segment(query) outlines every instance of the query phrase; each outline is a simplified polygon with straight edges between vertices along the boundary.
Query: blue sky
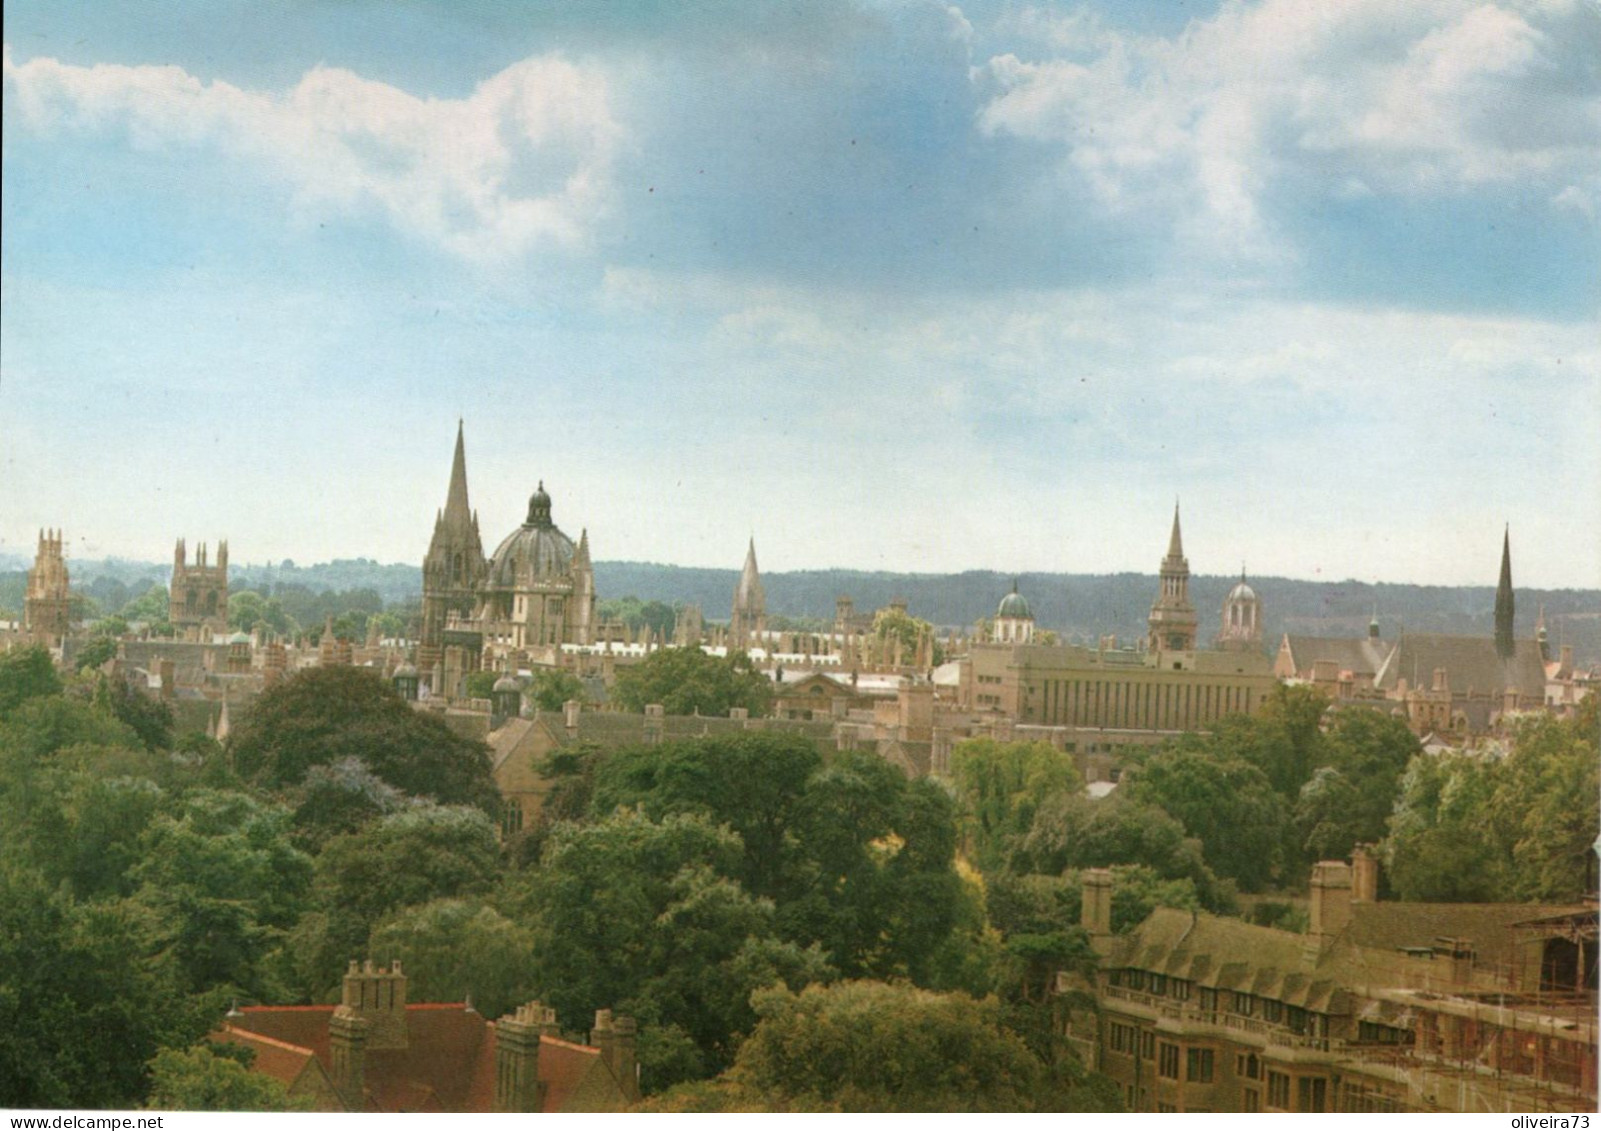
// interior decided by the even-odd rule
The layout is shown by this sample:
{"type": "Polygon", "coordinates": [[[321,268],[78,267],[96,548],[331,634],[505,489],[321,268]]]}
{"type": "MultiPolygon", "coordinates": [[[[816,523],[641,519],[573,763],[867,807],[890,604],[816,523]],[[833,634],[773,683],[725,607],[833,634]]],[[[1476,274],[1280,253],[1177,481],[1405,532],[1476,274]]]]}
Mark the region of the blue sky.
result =
{"type": "Polygon", "coordinates": [[[1318,578],[1493,584],[1502,524],[1511,521],[1518,582],[1551,587],[1601,583],[1601,13],[1585,0],[1075,4],[893,2],[574,4],[539,13],[512,3],[56,3],[6,5],[0,361],[0,551],[29,553],[37,526],[64,526],[74,555],[164,557],[174,539],[229,539],[235,560],[420,559],[445,487],[456,417],[465,418],[472,495],[490,544],[515,525],[542,478],[568,531],[588,527],[597,557],[736,567],[753,532],[765,569],[1152,571],[1164,548],[1169,508],[1181,496],[1191,568],[1318,578]]]}

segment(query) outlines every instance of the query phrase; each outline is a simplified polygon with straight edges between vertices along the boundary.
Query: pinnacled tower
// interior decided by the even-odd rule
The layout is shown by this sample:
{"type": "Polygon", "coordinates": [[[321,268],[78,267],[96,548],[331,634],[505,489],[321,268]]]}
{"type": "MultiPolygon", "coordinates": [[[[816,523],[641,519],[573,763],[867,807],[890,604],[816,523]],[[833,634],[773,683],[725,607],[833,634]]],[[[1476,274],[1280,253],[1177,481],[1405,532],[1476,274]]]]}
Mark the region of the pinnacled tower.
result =
{"type": "Polygon", "coordinates": [[[40,530],[34,567],[28,572],[24,603],[24,630],[34,642],[50,648],[58,648],[69,631],[71,617],[69,575],[64,556],[63,539],[60,530],[40,530]]]}
{"type": "Polygon", "coordinates": [[[1514,631],[1514,599],[1510,561],[1509,524],[1504,534],[1503,553],[1494,610],[1495,644],[1497,653],[1502,660],[1510,660],[1515,656],[1516,650],[1514,631]]]}
{"type": "Polygon", "coordinates": [[[1197,616],[1188,596],[1189,566],[1183,554],[1178,503],[1176,503],[1169,546],[1160,568],[1160,592],[1148,618],[1150,651],[1189,651],[1194,650],[1197,632],[1197,616]]]}
{"type": "Polygon", "coordinates": [[[486,572],[477,515],[470,507],[465,466],[463,424],[459,423],[446,504],[436,515],[435,527],[423,567],[422,624],[417,666],[425,673],[432,671],[441,658],[446,624],[452,612],[463,618],[472,616],[479,586],[486,572]]]}
{"type": "Polygon", "coordinates": [[[734,592],[731,618],[729,648],[749,651],[766,628],[765,613],[765,595],[759,575],[752,536],[739,582],[734,592]]]}
{"type": "Polygon", "coordinates": [[[206,543],[199,544],[193,562],[189,562],[185,540],[180,537],[175,544],[173,576],[170,583],[169,622],[188,638],[198,639],[208,632],[223,632],[227,626],[228,604],[228,545],[225,539],[219,543],[216,564],[210,564],[206,543]]]}
{"type": "Polygon", "coordinates": [[[1253,588],[1247,582],[1243,565],[1240,580],[1231,590],[1222,605],[1222,621],[1217,643],[1218,649],[1228,651],[1260,651],[1262,646],[1261,602],[1253,588]]]}

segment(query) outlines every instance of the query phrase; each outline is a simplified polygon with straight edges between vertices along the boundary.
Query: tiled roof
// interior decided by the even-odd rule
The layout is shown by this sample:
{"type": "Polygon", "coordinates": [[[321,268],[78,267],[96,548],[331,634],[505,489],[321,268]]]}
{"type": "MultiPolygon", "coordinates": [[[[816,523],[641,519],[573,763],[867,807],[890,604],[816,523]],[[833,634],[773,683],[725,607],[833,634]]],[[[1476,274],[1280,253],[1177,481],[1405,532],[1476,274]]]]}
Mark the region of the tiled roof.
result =
{"type": "Polygon", "coordinates": [[[1543,698],[1545,682],[1544,667],[1535,641],[1518,641],[1512,660],[1504,660],[1497,654],[1493,637],[1456,636],[1433,634],[1403,634],[1395,650],[1378,674],[1376,684],[1386,691],[1394,689],[1399,679],[1406,679],[1413,689],[1429,688],[1435,668],[1447,671],[1450,688],[1455,696],[1470,692],[1499,696],[1506,688],[1516,688],[1522,695],[1543,698]]]}
{"type": "Polygon", "coordinates": [[[1512,960],[1515,941],[1510,927],[1516,923],[1583,910],[1575,905],[1498,903],[1463,904],[1390,902],[1358,902],[1352,904],[1352,919],[1340,938],[1354,946],[1390,951],[1411,947],[1429,947],[1441,939],[1466,939],[1473,944],[1476,965],[1484,966],[1512,960]]]}
{"type": "MultiPolygon", "coordinates": [[[[414,1111],[487,1112],[494,1106],[495,1028],[462,1003],[407,1004],[407,1048],[366,1050],[364,1069],[368,1110],[390,1112],[414,1111]]],[[[328,1028],[334,1005],[309,1006],[251,1006],[236,1012],[217,1036],[257,1048],[256,1067],[289,1085],[315,1056],[325,1071],[331,1069],[328,1028]]],[[[539,1077],[546,1087],[544,1111],[619,1110],[625,1105],[598,1049],[547,1036],[540,1038],[539,1077]]]]}
{"type": "Polygon", "coordinates": [[[1284,638],[1289,647],[1295,671],[1302,678],[1309,676],[1316,661],[1333,661],[1340,671],[1349,671],[1356,675],[1376,676],[1395,647],[1395,643],[1369,637],[1323,637],[1287,634],[1284,638]]]}

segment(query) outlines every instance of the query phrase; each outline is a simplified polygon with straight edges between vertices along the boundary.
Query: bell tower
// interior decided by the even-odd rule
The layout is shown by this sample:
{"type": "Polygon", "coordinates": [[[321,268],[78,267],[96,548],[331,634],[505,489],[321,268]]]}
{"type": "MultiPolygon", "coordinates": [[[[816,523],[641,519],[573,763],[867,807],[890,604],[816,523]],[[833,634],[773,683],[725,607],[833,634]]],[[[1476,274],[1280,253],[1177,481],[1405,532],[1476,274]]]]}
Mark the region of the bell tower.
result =
{"type": "Polygon", "coordinates": [[[1153,604],[1148,621],[1150,651],[1192,651],[1195,647],[1197,631],[1197,615],[1188,595],[1189,567],[1183,553],[1179,509],[1176,502],[1168,549],[1160,567],[1160,588],[1158,598],[1153,604]]]}

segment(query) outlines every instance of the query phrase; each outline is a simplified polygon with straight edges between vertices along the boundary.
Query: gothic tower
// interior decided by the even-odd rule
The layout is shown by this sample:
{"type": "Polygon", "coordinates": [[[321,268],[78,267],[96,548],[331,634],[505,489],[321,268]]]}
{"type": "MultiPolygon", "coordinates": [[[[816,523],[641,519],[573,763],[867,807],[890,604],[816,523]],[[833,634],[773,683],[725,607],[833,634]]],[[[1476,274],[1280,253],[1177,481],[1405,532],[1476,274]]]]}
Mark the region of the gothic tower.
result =
{"type": "Polygon", "coordinates": [[[60,530],[40,530],[34,567],[28,572],[24,602],[24,629],[33,641],[51,648],[59,647],[67,634],[70,623],[70,599],[69,576],[64,556],[63,539],[60,530]]]}
{"type": "Polygon", "coordinates": [[[1195,648],[1197,629],[1197,616],[1188,596],[1189,567],[1183,554],[1178,504],[1176,504],[1169,546],[1160,568],[1160,592],[1148,618],[1150,651],[1189,651],[1195,648]]]}
{"type": "Polygon", "coordinates": [[[463,427],[460,421],[445,507],[436,514],[436,524],[423,566],[422,622],[418,666],[423,674],[431,673],[441,657],[447,620],[453,612],[466,619],[473,613],[478,587],[486,572],[477,516],[469,504],[465,464],[463,427]]]}
{"type": "Polygon", "coordinates": [[[206,543],[198,545],[193,562],[189,561],[185,540],[180,537],[175,544],[173,575],[170,584],[169,621],[180,633],[192,639],[201,639],[208,632],[226,631],[228,608],[228,545],[226,540],[219,542],[216,563],[210,564],[206,543]]]}
{"type": "Polygon", "coordinates": [[[1508,527],[1504,533],[1503,553],[1494,611],[1495,645],[1498,655],[1504,660],[1512,660],[1516,651],[1514,632],[1514,598],[1512,584],[1508,527]]]}
{"type": "Polygon", "coordinates": [[[734,593],[731,618],[729,648],[736,650],[749,650],[766,627],[765,616],[765,596],[759,575],[752,537],[740,579],[734,593]]]}
{"type": "Polygon", "coordinates": [[[1222,623],[1216,646],[1222,651],[1261,651],[1262,642],[1261,602],[1254,590],[1247,582],[1243,566],[1239,583],[1231,589],[1222,606],[1222,623]]]}

